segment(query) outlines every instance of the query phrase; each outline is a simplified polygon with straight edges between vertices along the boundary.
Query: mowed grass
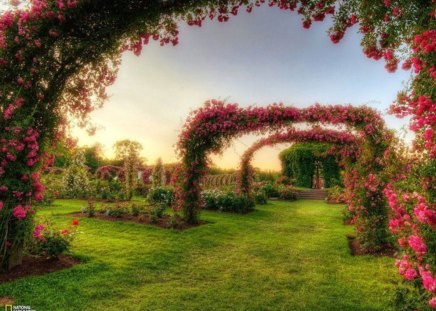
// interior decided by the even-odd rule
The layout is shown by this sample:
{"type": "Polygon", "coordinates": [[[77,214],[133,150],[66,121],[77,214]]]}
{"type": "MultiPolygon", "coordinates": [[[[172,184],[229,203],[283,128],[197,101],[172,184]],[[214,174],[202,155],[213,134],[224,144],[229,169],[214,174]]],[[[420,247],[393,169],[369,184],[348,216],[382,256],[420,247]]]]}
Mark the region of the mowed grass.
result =
{"type": "MultiPolygon", "coordinates": [[[[398,278],[392,258],[379,258],[368,256],[354,257],[349,254],[346,234],[354,231],[352,227],[342,225],[340,205],[331,205],[318,201],[276,202],[263,206],[258,206],[256,211],[247,215],[237,215],[214,212],[203,212],[201,218],[211,223],[181,232],[131,223],[113,222],[86,218],[81,219],[80,234],[74,242],[72,253],[83,258],[84,263],[69,269],[42,276],[31,277],[0,285],[0,296],[10,296],[17,300],[16,304],[27,305],[38,311],[71,310],[390,310],[389,301],[392,297],[398,278]]],[[[67,224],[72,220],[65,214],[79,210],[84,203],[80,201],[57,201],[54,207],[44,209],[39,214],[52,218],[57,222],[67,224]]]]}

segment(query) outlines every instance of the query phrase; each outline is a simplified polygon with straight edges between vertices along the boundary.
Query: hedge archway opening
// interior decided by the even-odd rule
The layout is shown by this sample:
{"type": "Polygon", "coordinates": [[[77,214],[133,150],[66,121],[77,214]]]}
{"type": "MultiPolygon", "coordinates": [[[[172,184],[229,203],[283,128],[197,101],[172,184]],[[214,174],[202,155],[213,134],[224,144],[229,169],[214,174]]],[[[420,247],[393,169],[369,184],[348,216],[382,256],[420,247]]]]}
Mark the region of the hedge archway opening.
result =
{"type": "Polygon", "coordinates": [[[328,143],[332,147],[325,151],[329,154],[337,154],[344,166],[346,162],[355,160],[358,150],[357,139],[355,135],[345,131],[329,130],[320,128],[316,128],[309,130],[299,130],[292,128],[287,131],[278,133],[261,139],[257,141],[245,151],[241,158],[240,167],[238,178],[237,189],[242,193],[251,196],[253,180],[253,175],[254,171],[251,162],[256,152],[264,147],[284,143],[296,143],[317,142],[328,143]]]}

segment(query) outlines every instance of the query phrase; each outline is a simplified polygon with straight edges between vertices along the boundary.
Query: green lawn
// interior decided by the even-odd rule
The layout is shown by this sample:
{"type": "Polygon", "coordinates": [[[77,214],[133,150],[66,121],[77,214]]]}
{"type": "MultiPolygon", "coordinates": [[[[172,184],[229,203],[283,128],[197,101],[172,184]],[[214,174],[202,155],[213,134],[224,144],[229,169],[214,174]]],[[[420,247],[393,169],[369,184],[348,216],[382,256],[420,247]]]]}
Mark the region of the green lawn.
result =
{"type": "MultiPolygon", "coordinates": [[[[256,211],[248,215],[237,215],[203,211],[201,218],[212,223],[181,232],[130,223],[118,223],[92,219],[81,219],[81,233],[74,243],[73,254],[85,258],[85,263],[66,270],[39,277],[31,277],[0,286],[0,296],[11,296],[17,299],[17,304],[28,305],[38,311],[71,310],[300,310],[389,310],[388,305],[398,279],[392,258],[354,257],[349,254],[346,234],[353,231],[352,227],[341,225],[341,206],[330,205],[317,201],[275,202],[263,206],[258,206],[256,211]]],[[[79,201],[60,201],[54,206],[38,213],[51,217],[61,224],[72,221],[66,213],[80,210],[83,203],[79,201]]]]}

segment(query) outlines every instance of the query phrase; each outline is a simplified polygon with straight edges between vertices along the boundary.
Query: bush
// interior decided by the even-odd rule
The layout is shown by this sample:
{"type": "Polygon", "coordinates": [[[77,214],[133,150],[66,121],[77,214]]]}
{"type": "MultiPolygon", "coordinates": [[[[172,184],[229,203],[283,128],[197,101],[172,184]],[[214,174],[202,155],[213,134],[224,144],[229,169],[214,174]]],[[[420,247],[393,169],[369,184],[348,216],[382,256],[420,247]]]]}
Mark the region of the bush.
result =
{"type": "Polygon", "coordinates": [[[328,194],[327,195],[327,202],[330,203],[345,203],[346,201],[345,192],[344,194],[344,189],[338,186],[335,186],[327,190],[328,194]]]}
{"type": "Polygon", "coordinates": [[[290,186],[287,186],[281,185],[278,190],[279,194],[279,198],[283,200],[294,201],[297,199],[296,195],[295,190],[294,188],[290,186]]]}
{"type": "Polygon", "coordinates": [[[163,218],[165,210],[166,210],[166,205],[163,203],[159,203],[161,204],[154,205],[151,209],[150,215],[150,219],[152,223],[157,223],[158,220],[162,218],[163,218]]]}
{"type": "Polygon", "coordinates": [[[125,215],[128,214],[129,214],[129,206],[125,204],[119,203],[117,203],[113,206],[108,206],[106,210],[105,209],[105,214],[108,216],[120,218],[125,215]]]}
{"type": "Polygon", "coordinates": [[[173,188],[172,187],[168,187],[162,186],[163,187],[159,187],[151,188],[147,196],[147,199],[149,203],[154,204],[163,204],[168,207],[171,206],[173,202],[175,197],[175,193],[173,188]]]}
{"type": "Polygon", "coordinates": [[[268,198],[265,192],[263,191],[257,191],[254,195],[254,199],[256,204],[264,205],[268,203],[268,198]]]}
{"type": "Polygon", "coordinates": [[[88,201],[88,205],[86,207],[82,207],[81,211],[83,214],[87,214],[88,217],[94,217],[95,215],[96,210],[95,203],[91,201],[88,201]]]}
{"type": "Polygon", "coordinates": [[[99,200],[103,200],[111,202],[124,199],[125,197],[123,190],[122,184],[118,180],[114,179],[110,180],[104,180],[98,179],[90,181],[90,197],[99,200]]]}
{"type": "Polygon", "coordinates": [[[38,224],[35,228],[33,234],[34,240],[33,246],[33,250],[36,254],[44,256],[51,258],[58,258],[62,254],[69,250],[71,243],[75,236],[77,232],[78,220],[73,220],[72,224],[67,228],[61,230],[48,221],[45,221],[44,224],[38,224]]]}
{"type": "Polygon", "coordinates": [[[204,203],[204,208],[210,210],[217,210],[227,212],[239,213],[243,214],[253,210],[255,205],[254,201],[243,195],[239,195],[233,192],[229,192],[225,193],[217,190],[210,190],[208,191],[203,191],[202,196],[204,203]]]}
{"type": "Polygon", "coordinates": [[[143,213],[144,213],[144,207],[134,204],[132,204],[130,208],[130,214],[133,216],[138,216],[143,213]]]}

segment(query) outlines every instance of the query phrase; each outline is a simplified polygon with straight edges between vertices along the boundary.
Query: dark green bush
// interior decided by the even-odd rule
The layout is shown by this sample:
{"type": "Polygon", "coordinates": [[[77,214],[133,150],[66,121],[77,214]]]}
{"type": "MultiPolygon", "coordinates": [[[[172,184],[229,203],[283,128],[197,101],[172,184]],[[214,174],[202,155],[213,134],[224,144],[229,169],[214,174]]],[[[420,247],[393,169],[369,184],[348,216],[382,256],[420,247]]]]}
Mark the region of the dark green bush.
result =
{"type": "Polygon", "coordinates": [[[163,204],[167,206],[167,207],[171,206],[173,202],[175,197],[175,193],[173,188],[171,187],[162,186],[160,187],[151,188],[147,196],[147,199],[149,203],[154,204],[163,204]]]}
{"type": "Polygon", "coordinates": [[[268,203],[268,198],[265,192],[263,191],[257,191],[254,195],[254,199],[256,204],[264,205],[268,203]]]}
{"type": "Polygon", "coordinates": [[[108,206],[105,212],[107,216],[110,216],[120,218],[125,215],[128,214],[129,214],[129,209],[128,205],[120,203],[117,203],[113,206],[108,206]]]}

